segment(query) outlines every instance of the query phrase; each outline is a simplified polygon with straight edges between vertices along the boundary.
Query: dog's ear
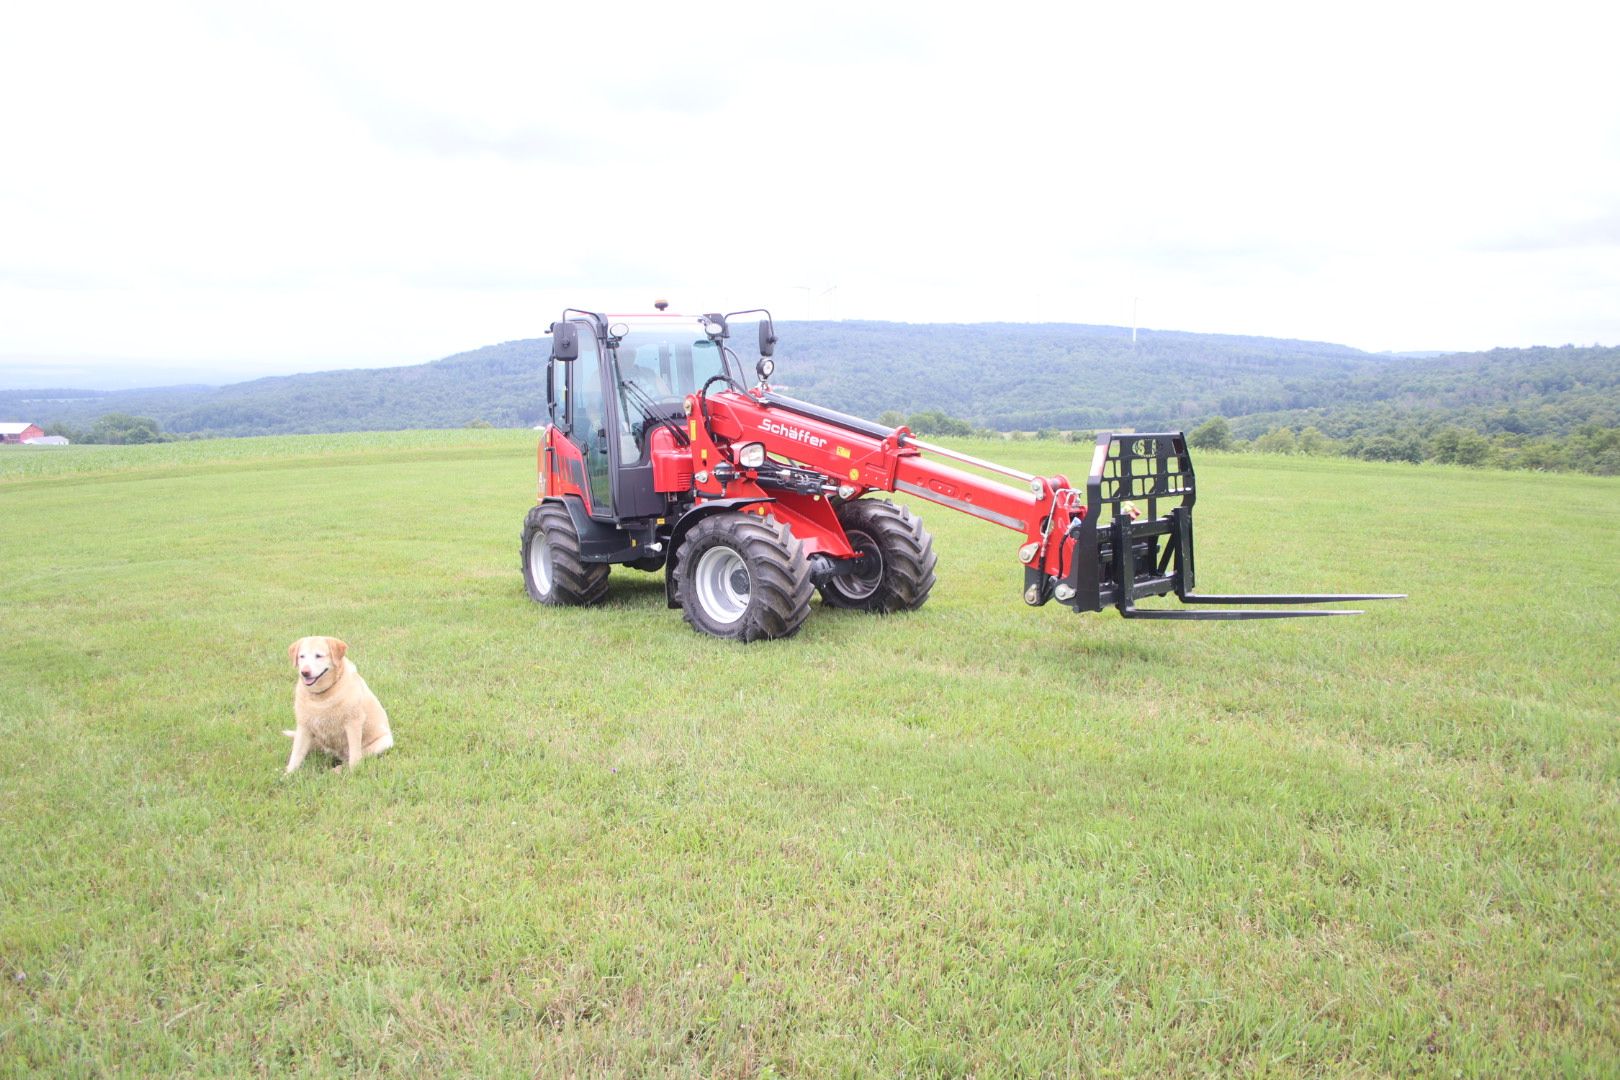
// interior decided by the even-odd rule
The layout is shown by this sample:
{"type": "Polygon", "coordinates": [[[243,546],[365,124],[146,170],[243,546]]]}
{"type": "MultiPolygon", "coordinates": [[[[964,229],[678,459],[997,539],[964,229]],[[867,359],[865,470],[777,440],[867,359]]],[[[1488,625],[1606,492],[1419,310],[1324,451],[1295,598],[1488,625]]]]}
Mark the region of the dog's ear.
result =
{"type": "Polygon", "coordinates": [[[297,639],[288,646],[288,655],[290,660],[296,663],[300,643],[303,639],[297,639]]]}
{"type": "Polygon", "coordinates": [[[334,664],[341,663],[346,655],[347,647],[346,643],[340,639],[328,637],[326,641],[330,655],[334,664]]]}

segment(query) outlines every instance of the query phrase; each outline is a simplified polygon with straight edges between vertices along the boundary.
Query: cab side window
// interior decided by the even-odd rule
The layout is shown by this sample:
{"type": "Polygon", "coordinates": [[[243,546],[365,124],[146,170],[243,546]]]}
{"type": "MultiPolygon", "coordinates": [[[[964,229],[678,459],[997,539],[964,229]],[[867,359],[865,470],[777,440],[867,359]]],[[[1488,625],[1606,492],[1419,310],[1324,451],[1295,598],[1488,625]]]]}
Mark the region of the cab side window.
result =
{"type": "Polygon", "coordinates": [[[595,337],[589,330],[582,328],[579,338],[579,357],[570,363],[572,390],[574,397],[574,414],[571,432],[577,442],[583,444],[595,438],[606,427],[598,347],[595,337]]]}

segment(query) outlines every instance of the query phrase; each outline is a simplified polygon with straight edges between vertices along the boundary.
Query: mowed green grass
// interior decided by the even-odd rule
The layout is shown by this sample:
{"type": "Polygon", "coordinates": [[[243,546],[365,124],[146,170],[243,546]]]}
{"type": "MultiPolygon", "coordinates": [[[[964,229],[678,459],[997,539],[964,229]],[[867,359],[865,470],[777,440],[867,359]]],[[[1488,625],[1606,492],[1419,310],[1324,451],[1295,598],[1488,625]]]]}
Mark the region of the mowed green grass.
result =
{"type": "MultiPolygon", "coordinates": [[[[0,454],[0,740],[0,1074],[329,1072],[730,1076],[1341,1075],[1613,1075],[1620,1067],[1620,720],[1620,484],[1612,480],[1245,456],[1200,457],[1199,584],[1210,591],[1331,589],[1411,592],[1358,618],[1255,624],[1158,624],[1024,607],[1015,533],[922,505],[940,556],[939,584],[921,612],[884,619],[818,608],[796,639],[743,647],[700,637],[665,607],[661,577],[616,569],[605,607],[548,610],[527,601],[517,563],[518,527],[534,496],[532,432],[427,432],[0,454]],[[293,684],[286,644],[310,632],[337,635],[392,715],[398,747],[346,777],[311,761],[283,779],[293,684]]],[[[1037,472],[1084,473],[1087,446],[962,444],[1037,472]]]]}

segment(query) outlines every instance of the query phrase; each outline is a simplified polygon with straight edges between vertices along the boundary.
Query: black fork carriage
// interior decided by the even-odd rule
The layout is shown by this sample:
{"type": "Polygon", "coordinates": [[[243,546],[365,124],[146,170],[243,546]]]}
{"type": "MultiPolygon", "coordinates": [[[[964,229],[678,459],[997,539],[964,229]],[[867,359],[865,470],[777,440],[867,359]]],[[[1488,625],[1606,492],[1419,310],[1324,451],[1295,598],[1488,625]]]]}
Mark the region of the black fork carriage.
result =
{"type": "Polygon", "coordinates": [[[1184,432],[1099,434],[1086,485],[1086,514],[1070,525],[1069,534],[1076,544],[1069,579],[1056,593],[1077,611],[1099,611],[1111,604],[1126,618],[1200,620],[1241,620],[1354,615],[1361,611],[1322,609],[1288,610],[1260,609],[1187,610],[1136,607],[1137,599],[1173,593],[1187,605],[1293,605],[1403,599],[1405,594],[1200,594],[1195,591],[1192,509],[1196,499],[1196,482],[1184,432]],[[1175,503],[1161,515],[1160,502],[1175,503]]]}

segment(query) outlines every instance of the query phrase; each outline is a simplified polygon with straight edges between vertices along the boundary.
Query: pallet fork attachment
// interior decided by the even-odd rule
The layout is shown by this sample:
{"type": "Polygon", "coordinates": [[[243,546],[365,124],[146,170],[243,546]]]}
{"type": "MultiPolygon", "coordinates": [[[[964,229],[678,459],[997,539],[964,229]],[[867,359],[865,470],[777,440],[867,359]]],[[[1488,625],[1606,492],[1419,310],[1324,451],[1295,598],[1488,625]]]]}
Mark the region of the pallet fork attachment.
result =
{"type": "Polygon", "coordinates": [[[1192,508],[1196,498],[1196,480],[1183,432],[1099,434],[1087,482],[1084,514],[1066,530],[1074,545],[1069,575],[1054,586],[1055,597],[1078,612],[1097,611],[1111,604],[1126,618],[1170,620],[1227,621],[1356,615],[1360,610],[1284,610],[1258,609],[1189,610],[1137,607],[1137,599],[1173,593],[1186,605],[1287,605],[1355,602],[1404,598],[1404,594],[1199,594],[1195,590],[1192,508]],[[1158,513],[1160,500],[1178,500],[1164,515],[1158,513]],[[1136,503],[1145,502],[1147,509],[1143,515],[1136,503]]]}

